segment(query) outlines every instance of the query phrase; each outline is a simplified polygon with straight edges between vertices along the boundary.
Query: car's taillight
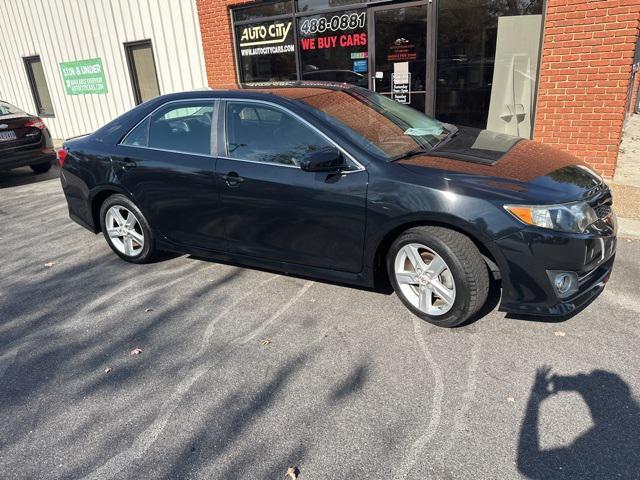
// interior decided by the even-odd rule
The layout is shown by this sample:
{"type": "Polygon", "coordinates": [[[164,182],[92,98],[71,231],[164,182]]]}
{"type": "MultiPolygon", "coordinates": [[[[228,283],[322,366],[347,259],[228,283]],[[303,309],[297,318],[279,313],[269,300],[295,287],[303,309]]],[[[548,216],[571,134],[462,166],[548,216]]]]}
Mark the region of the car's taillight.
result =
{"type": "Polygon", "coordinates": [[[42,120],[42,119],[38,118],[36,119],[31,119],[26,122],[24,126],[27,127],[31,127],[36,128],[40,130],[45,130],[46,126],[42,120]]]}
{"type": "Polygon", "coordinates": [[[65,147],[63,145],[63,147],[57,150],[56,154],[57,160],[59,167],[63,167],[65,161],[68,153],[65,147]]]}

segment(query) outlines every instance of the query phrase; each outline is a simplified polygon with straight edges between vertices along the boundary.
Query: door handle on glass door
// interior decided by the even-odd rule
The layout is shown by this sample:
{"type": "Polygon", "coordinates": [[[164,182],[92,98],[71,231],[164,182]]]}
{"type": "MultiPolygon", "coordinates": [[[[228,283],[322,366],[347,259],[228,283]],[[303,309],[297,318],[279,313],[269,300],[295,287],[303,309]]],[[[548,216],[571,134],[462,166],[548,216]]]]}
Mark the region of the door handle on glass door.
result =
{"type": "Polygon", "coordinates": [[[225,175],[221,175],[221,178],[225,181],[228,186],[236,186],[243,182],[244,182],[244,178],[239,176],[236,172],[231,172],[225,175]]]}

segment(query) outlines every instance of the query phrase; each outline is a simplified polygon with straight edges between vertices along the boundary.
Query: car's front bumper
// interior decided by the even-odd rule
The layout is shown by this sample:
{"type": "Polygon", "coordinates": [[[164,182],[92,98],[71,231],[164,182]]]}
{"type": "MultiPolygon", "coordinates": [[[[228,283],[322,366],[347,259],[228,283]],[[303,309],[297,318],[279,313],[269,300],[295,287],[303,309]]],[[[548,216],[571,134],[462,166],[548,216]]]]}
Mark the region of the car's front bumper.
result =
{"type": "Polygon", "coordinates": [[[615,218],[613,214],[606,222],[600,222],[599,228],[588,234],[568,234],[529,227],[494,242],[504,257],[499,261],[502,278],[502,297],[500,307],[501,311],[526,315],[560,316],[569,314],[586,306],[602,291],[612,271],[617,244],[615,218]],[[566,298],[560,298],[553,287],[547,271],[561,271],[574,272],[578,275],[579,287],[577,291],[566,298]]]}

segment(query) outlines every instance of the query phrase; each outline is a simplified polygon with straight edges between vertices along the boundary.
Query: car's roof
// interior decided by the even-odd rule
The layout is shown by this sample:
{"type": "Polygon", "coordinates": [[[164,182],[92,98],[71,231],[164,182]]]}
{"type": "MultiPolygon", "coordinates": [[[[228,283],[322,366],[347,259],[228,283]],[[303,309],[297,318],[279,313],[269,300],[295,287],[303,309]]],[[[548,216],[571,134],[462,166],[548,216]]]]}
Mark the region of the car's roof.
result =
{"type": "Polygon", "coordinates": [[[334,91],[346,91],[360,88],[350,84],[335,82],[313,81],[293,81],[291,82],[268,82],[246,83],[231,84],[204,90],[196,90],[166,95],[163,97],[171,97],[176,98],[185,97],[189,98],[194,96],[201,95],[206,91],[207,96],[237,96],[246,94],[247,97],[266,96],[275,96],[284,98],[290,100],[299,100],[304,98],[334,91]]]}

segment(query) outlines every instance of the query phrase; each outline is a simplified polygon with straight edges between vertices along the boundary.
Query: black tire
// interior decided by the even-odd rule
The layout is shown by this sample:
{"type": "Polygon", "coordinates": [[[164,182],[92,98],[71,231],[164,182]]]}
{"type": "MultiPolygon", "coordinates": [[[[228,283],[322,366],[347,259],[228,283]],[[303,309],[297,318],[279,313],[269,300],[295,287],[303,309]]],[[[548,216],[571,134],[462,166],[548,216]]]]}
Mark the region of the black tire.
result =
{"type": "Polygon", "coordinates": [[[51,168],[51,161],[35,164],[30,165],[30,168],[36,173],[44,173],[50,170],[51,168]]]}
{"type": "Polygon", "coordinates": [[[158,252],[155,246],[155,239],[151,228],[146,218],[135,204],[125,196],[121,194],[114,194],[106,199],[101,206],[100,211],[100,221],[101,229],[106,240],[111,249],[121,258],[126,261],[131,263],[142,264],[152,262],[156,257],[158,252]],[[135,215],[144,237],[144,245],[140,252],[135,255],[128,255],[121,251],[116,247],[107,233],[106,222],[106,216],[109,209],[114,206],[124,207],[135,215]]]}
{"type": "Polygon", "coordinates": [[[409,310],[422,319],[430,323],[444,327],[455,327],[465,322],[477,312],[487,301],[490,281],[487,267],[477,247],[470,238],[456,231],[445,228],[432,226],[420,226],[408,230],[401,234],[392,244],[387,254],[386,263],[390,281],[397,295],[409,310]],[[416,308],[403,294],[398,284],[395,273],[395,258],[402,247],[411,243],[418,243],[422,244],[441,256],[448,266],[455,283],[456,296],[449,311],[441,315],[429,315],[416,308]]]}

